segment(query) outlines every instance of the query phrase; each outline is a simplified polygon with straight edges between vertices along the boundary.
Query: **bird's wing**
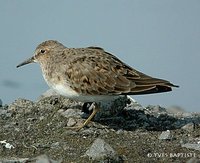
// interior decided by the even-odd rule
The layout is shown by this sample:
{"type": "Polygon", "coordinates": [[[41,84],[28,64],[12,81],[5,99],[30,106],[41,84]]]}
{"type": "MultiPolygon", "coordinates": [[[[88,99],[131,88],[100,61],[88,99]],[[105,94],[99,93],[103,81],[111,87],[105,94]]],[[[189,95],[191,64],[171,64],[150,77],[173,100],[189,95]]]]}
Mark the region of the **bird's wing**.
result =
{"type": "Polygon", "coordinates": [[[76,57],[71,57],[66,69],[67,69],[66,73],[70,79],[70,83],[73,89],[82,94],[99,95],[112,95],[133,94],[142,94],[163,92],[167,91],[171,91],[171,87],[176,86],[165,80],[150,77],[132,68],[123,62],[113,55],[104,51],[103,49],[96,47],[89,47],[82,49],[73,49],[73,55],[76,55],[76,57]]]}

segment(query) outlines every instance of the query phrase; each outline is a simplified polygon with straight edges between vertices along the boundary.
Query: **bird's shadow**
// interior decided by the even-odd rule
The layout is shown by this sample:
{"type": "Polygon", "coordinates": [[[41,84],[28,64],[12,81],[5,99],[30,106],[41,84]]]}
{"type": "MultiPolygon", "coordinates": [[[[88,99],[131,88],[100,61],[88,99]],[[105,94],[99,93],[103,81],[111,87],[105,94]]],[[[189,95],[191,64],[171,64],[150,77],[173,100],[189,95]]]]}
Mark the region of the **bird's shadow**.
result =
{"type": "MultiPolygon", "coordinates": [[[[130,105],[129,100],[123,99],[123,98],[117,100],[112,107],[102,111],[98,112],[92,120],[96,124],[100,124],[107,127],[115,130],[119,130],[121,129],[129,131],[133,131],[138,129],[142,129],[150,131],[162,131],[179,129],[189,123],[193,123],[195,128],[200,123],[200,114],[196,114],[196,115],[191,113],[184,115],[173,114],[166,112],[167,111],[161,112],[158,108],[158,112],[149,110],[147,108],[141,107],[138,108],[137,106],[130,105]]],[[[46,101],[55,106],[59,108],[68,109],[82,109],[83,115],[82,113],[82,118],[87,119],[93,110],[88,110],[91,103],[78,103],[74,101],[70,101],[64,102],[66,98],[59,96],[50,96],[46,101]]],[[[41,100],[45,100],[45,98],[41,100]]]]}
{"type": "MultiPolygon", "coordinates": [[[[176,114],[170,114],[166,112],[164,113],[153,113],[149,112],[149,113],[145,110],[136,110],[133,108],[128,108],[128,110],[125,106],[120,112],[114,113],[115,114],[105,116],[101,114],[96,116],[92,121],[99,123],[102,125],[107,126],[110,128],[117,130],[124,129],[122,130],[133,131],[138,129],[142,129],[150,131],[162,131],[179,129],[189,123],[193,123],[194,125],[195,126],[200,123],[200,116],[187,116],[177,117],[176,114]]],[[[82,110],[85,114],[84,113],[83,118],[87,118],[90,113],[87,109],[85,104],[84,103],[82,110]]]]}

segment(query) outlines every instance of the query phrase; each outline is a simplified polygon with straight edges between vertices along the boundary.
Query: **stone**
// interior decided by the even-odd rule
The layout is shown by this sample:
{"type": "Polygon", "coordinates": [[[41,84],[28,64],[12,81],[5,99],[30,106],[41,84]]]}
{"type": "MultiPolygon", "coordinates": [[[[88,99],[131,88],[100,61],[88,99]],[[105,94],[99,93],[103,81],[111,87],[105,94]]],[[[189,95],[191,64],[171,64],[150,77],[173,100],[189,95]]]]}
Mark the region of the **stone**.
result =
{"type": "Polygon", "coordinates": [[[197,157],[193,157],[189,159],[186,163],[200,163],[200,159],[196,158],[197,157]]]}
{"type": "Polygon", "coordinates": [[[115,151],[111,146],[102,139],[98,138],[93,142],[93,143],[91,147],[87,150],[85,154],[93,160],[99,161],[102,160],[113,160],[117,161],[118,159],[117,153],[115,151]]]}
{"type": "Polygon", "coordinates": [[[190,122],[192,123],[189,123],[183,126],[182,129],[183,129],[190,132],[193,131],[194,131],[194,123],[190,122]]]}
{"type": "Polygon", "coordinates": [[[59,142],[56,142],[51,144],[51,148],[59,148],[60,144],[59,142]]]}
{"type": "Polygon", "coordinates": [[[76,123],[75,119],[73,118],[69,118],[68,123],[67,121],[67,126],[70,127],[74,126],[76,123]]]}
{"type": "Polygon", "coordinates": [[[63,161],[59,160],[61,161],[56,161],[51,159],[46,155],[42,155],[38,156],[32,160],[35,160],[36,163],[60,163],[63,161]]]}
{"type": "Polygon", "coordinates": [[[170,130],[166,130],[168,131],[164,131],[160,134],[159,139],[160,140],[171,140],[172,138],[172,136],[170,130]]]}
{"type": "Polygon", "coordinates": [[[80,115],[83,113],[78,109],[67,109],[66,111],[62,112],[60,112],[61,115],[67,118],[72,118],[70,117],[76,118],[80,118],[80,115]]]}
{"type": "Polygon", "coordinates": [[[192,143],[185,143],[187,144],[183,144],[180,146],[190,149],[192,149],[200,151],[200,144],[192,143]]]}

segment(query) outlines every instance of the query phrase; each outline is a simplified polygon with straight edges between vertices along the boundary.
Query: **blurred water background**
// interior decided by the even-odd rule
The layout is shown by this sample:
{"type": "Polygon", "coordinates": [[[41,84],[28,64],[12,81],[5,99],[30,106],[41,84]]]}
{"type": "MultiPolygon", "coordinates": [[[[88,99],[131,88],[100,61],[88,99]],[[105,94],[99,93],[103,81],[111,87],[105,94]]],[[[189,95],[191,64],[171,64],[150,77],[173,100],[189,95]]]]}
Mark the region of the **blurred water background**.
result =
{"type": "Polygon", "coordinates": [[[133,67],[149,75],[160,78],[166,79],[175,84],[180,85],[180,88],[168,93],[142,96],[133,96],[137,101],[143,105],[160,105],[165,107],[178,106],[188,111],[199,111],[200,101],[199,90],[200,77],[199,73],[200,51],[200,0],[150,0],[128,0],[124,1],[120,0],[103,0],[99,1],[89,0],[85,1],[77,0],[70,1],[66,0],[55,1],[51,0],[36,0],[32,1],[22,0],[16,1],[9,0],[5,1],[0,1],[0,70],[0,98],[4,104],[8,104],[19,98],[23,98],[35,100],[44,92],[49,88],[43,79],[38,65],[34,64],[28,65],[16,70],[16,65],[33,54],[36,46],[44,40],[55,39],[61,42],[68,47],[76,47],[99,46],[112,53],[133,67]]]}

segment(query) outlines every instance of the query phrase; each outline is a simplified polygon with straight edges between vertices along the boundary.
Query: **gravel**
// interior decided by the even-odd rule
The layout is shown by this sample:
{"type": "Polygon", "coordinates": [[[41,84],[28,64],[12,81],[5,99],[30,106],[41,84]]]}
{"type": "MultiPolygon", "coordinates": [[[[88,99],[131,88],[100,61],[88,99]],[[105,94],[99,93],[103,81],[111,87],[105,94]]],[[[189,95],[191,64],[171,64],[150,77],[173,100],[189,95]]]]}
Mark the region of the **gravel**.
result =
{"type": "Polygon", "coordinates": [[[78,126],[85,121],[91,111],[87,110],[87,106],[82,110],[83,103],[72,101],[57,95],[52,95],[51,93],[46,96],[41,96],[38,101],[34,102],[26,99],[18,99],[9,105],[0,105],[0,162],[41,162],[39,163],[58,162],[189,162],[198,162],[200,157],[200,113],[189,113],[177,108],[173,111],[173,108],[167,109],[160,106],[151,106],[143,107],[134,100],[129,97],[122,97],[111,103],[110,106],[106,105],[102,106],[100,111],[90,123],[84,128],[79,131],[74,130],[71,128],[78,126]]]}

